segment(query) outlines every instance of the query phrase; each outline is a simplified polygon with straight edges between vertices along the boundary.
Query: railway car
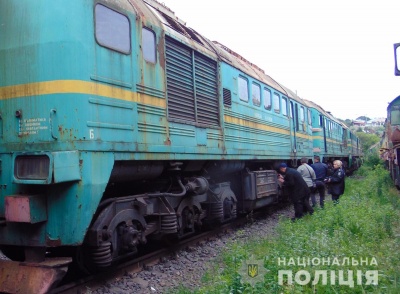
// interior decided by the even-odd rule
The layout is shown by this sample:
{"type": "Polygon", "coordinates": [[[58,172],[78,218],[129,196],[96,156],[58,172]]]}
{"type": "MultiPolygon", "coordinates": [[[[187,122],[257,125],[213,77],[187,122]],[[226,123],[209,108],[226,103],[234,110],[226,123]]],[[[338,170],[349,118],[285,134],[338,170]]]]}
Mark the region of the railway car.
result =
{"type": "MultiPolygon", "coordinates": [[[[381,139],[381,146],[380,150],[382,159],[385,160],[385,166],[389,171],[392,179],[396,187],[400,190],[400,172],[399,167],[398,160],[400,153],[400,95],[390,102],[387,108],[387,115],[385,123],[385,131],[381,139]]],[[[399,57],[400,47],[400,43],[396,43],[394,46],[394,60],[395,70],[394,72],[395,76],[400,76],[400,61],[399,57]]]]}
{"type": "Polygon", "coordinates": [[[382,157],[385,161],[387,167],[390,173],[392,179],[397,189],[400,189],[400,173],[398,159],[400,155],[400,96],[398,96],[388,105],[387,110],[387,118],[385,124],[385,132],[382,141],[381,147],[382,157]]]}
{"type": "MultiPolygon", "coordinates": [[[[154,0],[70,0],[67,7],[63,1],[36,0],[0,1],[0,37],[6,41],[0,43],[0,248],[12,260],[41,263],[55,256],[71,256],[81,267],[90,271],[100,270],[123,258],[133,255],[148,241],[171,237],[183,238],[201,229],[202,225],[223,223],[237,216],[278,201],[282,196],[277,181],[276,165],[283,160],[295,168],[299,158],[314,156],[315,142],[310,109],[304,100],[269,76],[261,69],[234,51],[217,42],[213,42],[189,27],[168,8],[154,0]]],[[[324,153],[330,157],[339,149],[335,148],[324,153]]]]}
{"type": "Polygon", "coordinates": [[[306,102],[310,112],[311,122],[312,125],[314,154],[319,156],[323,162],[331,163],[335,160],[341,160],[345,169],[347,174],[351,174],[355,170],[361,165],[362,155],[361,145],[359,140],[355,134],[343,123],[334,117],[328,112],[312,101],[306,100],[306,102]]]}

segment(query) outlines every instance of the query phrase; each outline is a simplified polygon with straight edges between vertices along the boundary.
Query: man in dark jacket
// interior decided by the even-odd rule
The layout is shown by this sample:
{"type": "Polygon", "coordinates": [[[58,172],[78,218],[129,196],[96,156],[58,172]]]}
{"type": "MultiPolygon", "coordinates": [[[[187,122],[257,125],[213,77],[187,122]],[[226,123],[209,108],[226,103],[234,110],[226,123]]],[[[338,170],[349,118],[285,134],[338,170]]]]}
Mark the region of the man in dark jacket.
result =
{"type": "Polygon", "coordinates": [[[314,156],[314,163],[310,165],[314,170],[316,175],[316,180],[321,181],[323,181],[327,175],[328,167],[325,163],[320,162],[320,157],[318,156],[314,156]]]}
{"type": "Polygon", "coordinates": [[[345,187],[345,173],[343,169],[342,168],[342,163],[340,160],[336,160],[333,162],[333,166],[334,170],[332,176],[328,177],[326,182],[328,183],[331,193],[332,197],[332,201],[333,201],[338,204],[339,197],[344,193],[345,187]]]}
{"type": "Polygon", "coordinates": [[[294,206],[295,216],[296,219],[303,217],[304,213],[308,213],[312,214],[314,212],[308,200],[310,191],[307,184],[301,175],[296,169],[288,168],[284,162],[279,165],[279,171],[284,176],[279,176],[278,181],[283,184],[284,189],[287,189],[290,198],[294,206]]]}
{"type": "MultiPolygon", "coordinates": [[[[325,179],[327,175],[328,167],[325,163],[320,162],[320,157],[318,156],[314,156],[314,163],[310,165],[313,169],[315,171],[316,177],[316,190],[318,190],[320,198],[320,206],[324,208],[325,190],[324,179],[325,179]]],[[[311,195],[311,199],[313,207],[316,206],[316,200],[315,195],[313,192],[311,195]]]]}

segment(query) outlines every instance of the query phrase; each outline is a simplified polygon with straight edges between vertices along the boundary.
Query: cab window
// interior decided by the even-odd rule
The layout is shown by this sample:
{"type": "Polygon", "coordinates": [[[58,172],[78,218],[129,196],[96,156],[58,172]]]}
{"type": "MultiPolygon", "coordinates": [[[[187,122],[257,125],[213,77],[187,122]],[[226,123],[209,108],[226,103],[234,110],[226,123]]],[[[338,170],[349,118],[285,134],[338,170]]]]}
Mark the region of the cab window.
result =
{"type": "Polygon", "coordinates": [[[156,42],[155,33],[151,30],[143,27],[142,32],[142,42],[143,58],[147,61],[152,63],[156,63],[156,42]]]}
{"type": "Polygon", "coordinates": [[[95,34],[97,42],[102,46],[106,47],[125,54],[129,54],[131,49],[130,30],[130,24],[128,18],[124,15],[106,7],[102,5],[98,4],[95,7],[95,34]]]}

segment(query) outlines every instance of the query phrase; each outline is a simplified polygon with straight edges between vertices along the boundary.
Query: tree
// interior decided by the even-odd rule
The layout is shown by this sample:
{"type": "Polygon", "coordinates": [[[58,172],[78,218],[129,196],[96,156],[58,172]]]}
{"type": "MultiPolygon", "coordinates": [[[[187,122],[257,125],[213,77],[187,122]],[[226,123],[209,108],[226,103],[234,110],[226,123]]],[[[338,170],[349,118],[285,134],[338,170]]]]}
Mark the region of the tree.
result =
{"type": "Polygon", "coordinates": [[[343,122],[349,127],[351,127],[353,122],[351,119],[347,119],[343,122]]]}
{"type": "Polygon", "coordinates": [[[372,146],[380,141],[380,137],[375,134],[369,134],[362,132],[357,132],[356,134],[358,137],[360,139],[363,152],[366,153],[369,149],[372,146]]]}
{"type": "Polygon", "coordinates": [[[363,121],[367,121],[371,120],[371,119],[365,116],[361,116],[355,119],[358,120],[363,121]]]}

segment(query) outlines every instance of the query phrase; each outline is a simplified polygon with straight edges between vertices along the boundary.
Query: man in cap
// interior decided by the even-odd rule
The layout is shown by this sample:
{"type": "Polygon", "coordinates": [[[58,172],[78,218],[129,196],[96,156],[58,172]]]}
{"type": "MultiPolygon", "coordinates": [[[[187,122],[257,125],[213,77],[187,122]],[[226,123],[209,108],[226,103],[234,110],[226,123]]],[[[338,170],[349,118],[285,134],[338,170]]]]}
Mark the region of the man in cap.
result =
{"type": "Polygon", "coordinates": [[[308,212],[311,214],[314,212],[308,201],[310,193],[308,186],[299,172],[295,169],[288,167],[286,163],[281,163],[278,168],[279,168],[279,172],[284,176],[278,176],[278,181],[283,184],[284,189],[287,189],[290,198],[294,206],[295,216],[292,220],[301,218],[304,214],[308,212]]]}

